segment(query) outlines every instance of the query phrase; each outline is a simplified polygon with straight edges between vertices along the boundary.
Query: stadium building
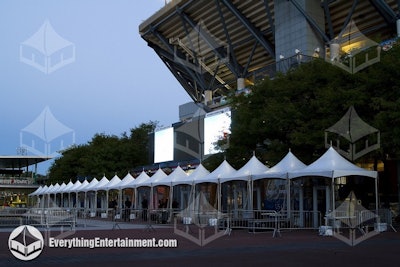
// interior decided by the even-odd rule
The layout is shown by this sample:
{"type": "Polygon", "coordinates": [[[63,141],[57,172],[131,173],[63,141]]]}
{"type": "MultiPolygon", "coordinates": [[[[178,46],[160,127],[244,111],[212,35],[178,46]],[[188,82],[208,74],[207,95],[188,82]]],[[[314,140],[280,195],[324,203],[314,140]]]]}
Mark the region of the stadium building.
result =
{"type": "MultiPolygon", "coordinates": [[[[385,42],[389,43],[400,35],[400,1],[390,0],[356,0],[352,1],[338,0],[276,0],[272,1],[252,0],[245,1],[233,0],[167,0],[165,6],[139,25],[139,34],[155,52],[181,85],[193,101],[179,107],[180,121],[168,128],[154,134],[154,153],[153,158],[155,163],[178,162],[193,159],[202,160],[209,153],[214,153],[212,145],[206,145],[210,127],[215,126],[211,140],[225,136],[229,130],[226,126],[229,109],[226,104],[226,96],[247,91],[249,86],[262,79],[274,77],[277,72],[284,72],[316,57],[322,58],[350,72],[354,73],[379,61],[380,52],[385,42]],[[347,61],[349,56],[366,51],[370,53],[363,62],[347,61]],[[160,151],[168,152],[160,157],[160,151]],[[212,118],[216,119],[218,123],[212,123],[212,118]]],[[[399,176],[395,162],[389,163],[392,189],[391,195],[400,198],[397,188],[399,176]]]]}

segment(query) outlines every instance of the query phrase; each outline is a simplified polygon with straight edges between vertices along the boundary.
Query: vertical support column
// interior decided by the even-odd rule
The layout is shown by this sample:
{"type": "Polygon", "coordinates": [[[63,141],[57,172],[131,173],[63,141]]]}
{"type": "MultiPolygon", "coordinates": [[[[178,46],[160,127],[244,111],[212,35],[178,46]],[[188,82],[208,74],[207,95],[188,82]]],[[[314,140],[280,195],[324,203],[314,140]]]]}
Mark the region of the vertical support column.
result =
{"type": "Polygon", "coordinates": [[[205,90],[204,93],[204,102],[206,103],[203,103],[207,106],[212,103],[213,98],[213,94],[211,90],[205,90]]]}
{"type": "Polygon", "coordinates": [[[237,81],[237,89],[238,91],[244,89],[245,89],[245,79],[243,78],[238,78],[237,81]]]}
{"type": "Polygon", "coordinates": [[[302,185],[299,191],[299,213],[300,211],[299,218],[299,227],[304,227],[304,193],[303,191],[304,189],[302,185]]]}
{"type": "Polygon", "coordinates": [[[317,217],[318,211],[318,188],[317,186],[313,186],[313,227],[316,228],[317,228],[318,224],[318,215],[317,217]]]}

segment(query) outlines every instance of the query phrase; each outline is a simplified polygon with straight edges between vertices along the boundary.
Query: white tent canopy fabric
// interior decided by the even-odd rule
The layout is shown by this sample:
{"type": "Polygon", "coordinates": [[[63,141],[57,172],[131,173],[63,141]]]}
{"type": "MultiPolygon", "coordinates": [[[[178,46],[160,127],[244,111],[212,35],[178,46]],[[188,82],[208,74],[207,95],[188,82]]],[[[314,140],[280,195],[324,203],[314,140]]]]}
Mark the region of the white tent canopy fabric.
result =
{"type": "Polygon", "coordinates": [[[152,186],[165,185],[169,185],[164,183],[164,179],[168,176],[160,167],[151,177],[150,179],[142,183],[141,186],[152,186]]]}
{"type": "Polygon", "coordinates": [[[299,170],[300,170],[306,167],[306,165],[302,162],[289,150],[289,151],[281,161],[263,173],[254,175],[252,180],[264,179],[266,178],[285,179],[288,177],[288,172],[299,170]]]}
{"type": "Polygon", "coordinates": [[[83,189],[84,192],[93,191],[94,191],[93,189],[95,186],[99,181],[98,182],[97,178],[93,178],[88,185],[84,188],[83,189]]]}
{"type": "Polygon", "coordinates": [[[175,170],[168,175],[162,182],[166,185],[170,185],[172,186],[180,184],[192,184],[192,182],[186,178],[188,178],[188,176],[187,174],[179,165],[175,170]]]}
{"type": "Polygon", "coordinates": [[[66,184],[63,182],[58,189],[54,192],[55,194],[59,193],[63,193],[64,191],[65,186],[66,188],[66,184]]]}
{"type": "Polygon", "coordinates": [[[253,177],[257,175],[267,172],[269,168],[265,166],[261,161],[260,162],[254,154],[251,159],[242,167],[238,170],[231,176],[219,178],[221,183],[235,180],[239,180],[248,181],[253,177]]]}
{"type": "Polygon", "coordinates": [[[70,188],[75,184],[71,182],[73,181],[70,180],[69,182],[65,187],[62,192],[59,193],[64,193],[69,192],[70,188]]]}
{"type": "Polygon", "coordinates": [[[345,176],[365,176],[377,179],[377,172],[364,169],[357,166],[353,164],[344,158],[331,146],[321,157],[308,166],[300,170],[292,171],[288,173],[288,177],[291,179],[304,176],[319,176],[331,178],[335,178],[345,176]]]}
{"type": "Polygon", "coordinates": [[[106,184],[104,185],[102,189],[107,191],[110,190],[115,189],[119,189],[116,187],[121,181],[121,180],[117,175],[116,173],[113,178],[106,184]]]}
{"type": "Polygon", "coordinates": [[[195,184],[208,182],[211,183],[219,183],[221,179],[228,178],[232,177],[232,176],[236,171],[225,159],[216,169],[207,175],[203,177],[195,178],[194,181],[195,184]]]}
{"type": "Polygon", "coordinates": [[[56,194],[56,193],[60,187],[60,186],[57,182],[53,187],[53,188],[46,193],[51,194],[56,194]]]}
{"type": "MultiPolygon", "coordinates": [[[[46,199],[45,195],[48,195],[47,202],[50,200],[50,194],[58,194],[69,193],[68,202],[71,207],[71,193],[76,193],[75,197],[78,202],[78,192],[85,192],[84,201],[86,206],[86,201],[90,201],[92,207],[97,201],[97,192],[102,190],[107,192],[110,190],[119,190],[119,199],[121,207],[122,195],[122,190],[128,188],[134,189],[135,201],[135,206],[139,200],[137,192],[139,187],[150,187],[150,204],[153,208],[158,197],[153,196],[153,188],[159,186],[170,186],[170,197],[173,197],[173,187],[179,185],[192,185],[190,194],[191,200],[195,199],[196,190],[195,185],[206,183],[217,184],[217,201],[219,211],[221,207],[221,188],[225,182],[234,181],[247,181],[248,203],[250,208],[253,200],[252,194],[254,185],[253,182],[262,179],[287,179],[287,203],[291,203],[290,198],[290,180],[302,177],[324,177],[332,179],[332,184],[331,188],[334,188],[334,179],[339,177],[352,176],[360,176],[369,177],[375,179],[375,189],[377,197],[377,172],[360,168],[343,157],[331,146],[323,155],[311,164],[307,166],[296,157],[290,150],[280,162],[273,167],[269,168],[257,159],[255,155],[242,167],[238,170],[234,169],[225,159],[214,171],[210,172],[201,164],[189,175],[179,166],[172,172],[168,176],[160,167],[152,177],[143,170],[136,179],[129,173],[121,180],[116,174],[110,181],[104,176],[99,182],[95,177],[89,183],[86,179],[82,184],[78,179],[74,184],[70,180],[68,184],[64,183],[60,184],[41,186],[28,196],[37,196],[46,199]],[[85,194],[90,191],[96,192],[96,194],[85,194]]],[[[332,203],[335,203],[334,194],[334,190],[331,189],[332,197],[332,203]]],[[[103,198],[102,200],[106,204],[108,200],[108,194],[106,194],[106,203],[103,198]]]]}
{"type": "Polygon", "coordinates": [[[117,184],[116,184],[114,188],[120,190],[128,188],[134,188],[134,186],[133,184],[135,180],[135,178],[128,172],[126,176],[117,184]]]}
{"type": "Polygon", "coordinates": [[[184,182],[193,183],[194,181],[203,179],[206,176],[210,173],[204,166],[200,163],[194,171],[190,174],[188,176],[186,181],[181,181],[184,182]]]}
{"type": "Polygon", "coordinates": [[[144,171],[143,170],[137,178],[132,182],[127,184],[127,187],[132,187],[136,188],[142,186],[147,183],[150,178],[148,174],[144,171]]]}
{"type": "Polygon", "coordinates": [[[80,185],[81,187],[81,183],[78,179],[73,185],[74,186],[72,186],[67,190],[64,191],[67,193],[77,192],[76,191],[76,190],[80,185]]]}
{"type": "Polygon", "coordinates": [[[83,192],[85,187],[88,186],[89,182],[85,179],[81,184],[80,186],[75,189],[75,192],[83,192]]]}
{"type": "Polygon", "coordinates": [[[109,181],[104,175],[103,178],[95,185],[91,188],[90,187],[91,191],[96,191],[105,190],[104,187],[105,185],[109,183],[109,181]]]}
{"type": "Polygon", "coordinates": [[[41,186],[39,187],[33,192],[28,195],[31,196],[35,196],[41,193],[39,192],[42,191],[43,187],[44,186],[41,186]]]}

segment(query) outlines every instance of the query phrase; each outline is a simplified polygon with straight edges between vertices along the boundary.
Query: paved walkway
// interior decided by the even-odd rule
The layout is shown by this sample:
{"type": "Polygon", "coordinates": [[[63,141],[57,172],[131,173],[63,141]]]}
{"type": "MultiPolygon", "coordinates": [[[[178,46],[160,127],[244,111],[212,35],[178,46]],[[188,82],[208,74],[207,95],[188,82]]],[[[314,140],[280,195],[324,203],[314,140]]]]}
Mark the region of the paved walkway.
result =
{"type": "MultiPolygon", "coordinates": [[[[252,234],[245,230],[235,230],[229,235],[225,235],[204,246],[200,246],[187,239],[176,234],[171,226],[157,225],[150,228],[145,225],[138,225],[120,222],[116,228],[113,222],[101,221],[93,221],[85,227],[78,222],[77,230],[70,232],[60,228],[52,228],[49,235],[53,236],[64,235],[64,238],[99,238],[176,239],[178,244],[177,248],[74,248],[55,248],[45,247],[40,256],[29,262],[24,262],[17,259],[9,252],[7,242],[9,234],[12,229],[1,229],[0,236],[0,265],[9,267],[16,266],[69,266],[80,267],[99,266],[103,267],[110,266],[141,266],[145,267],[162,266],[210,267],[215,266],[221,267],[228,266],[333,266],[337,267],[358,266],[398,265],[400,260],[398,254],[400,250],[400,233],[390,232],[384,232],[364,241],[357,246],[351,247],[335,238],[319,236],[317,231],[312,230],[283,231],[281,237],[273,238],[271,232],[252,234]]],[[[196,236],[196,229],[192,229],[192,235],[196,236]]]]}

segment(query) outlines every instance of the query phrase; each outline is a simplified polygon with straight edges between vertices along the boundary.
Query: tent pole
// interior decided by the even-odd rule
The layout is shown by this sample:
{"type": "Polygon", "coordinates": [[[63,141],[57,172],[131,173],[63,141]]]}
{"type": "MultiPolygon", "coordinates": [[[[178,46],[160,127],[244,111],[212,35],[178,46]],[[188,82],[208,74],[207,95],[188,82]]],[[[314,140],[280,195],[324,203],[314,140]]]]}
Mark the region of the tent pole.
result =
{"type": "Polygon", "coordinates": [[[286,203],[287,207],[287,218],[290,218],[291,216],[291,189],[290,180],[288,176],[288,173],[286,178],[287,180],[287,205],[286,203]]]}
{"type": "Polygon", "coordinates": [[[217,186],[218,191],[218,195],[217,199],[218,203],[217,204],[218,212],[221,212],[221,183],[219,179],[217,186]]]}
{"type": "Polygon", "coordinates": [[[375,207],[376,215],[378,215],[378,177],[376,177],[375,180],[375,207]]]}
{"type": "Polygon", "coordinates": [[[332,189],[332,212],[334,218],[335,215],[335,195],[334,182],[334,178],[332,174],[331,191],[332,189]]]}
{"type": "Polygon", "coordinates": [[[251,176],[250,179],[248,182],[248,189],[249,193],[248,208],[249,210],[253,210],[253,180],[251,176]]]}

